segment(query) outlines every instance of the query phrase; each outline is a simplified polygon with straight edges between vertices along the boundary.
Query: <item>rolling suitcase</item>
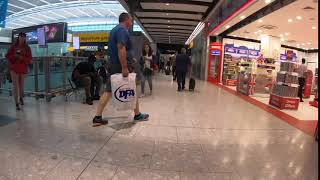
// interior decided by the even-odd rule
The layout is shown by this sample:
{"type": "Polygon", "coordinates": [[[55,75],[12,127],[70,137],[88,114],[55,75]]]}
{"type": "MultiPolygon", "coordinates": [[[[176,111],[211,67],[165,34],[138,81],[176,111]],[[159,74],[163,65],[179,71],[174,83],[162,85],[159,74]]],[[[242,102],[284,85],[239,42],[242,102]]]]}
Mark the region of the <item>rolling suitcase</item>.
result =
{"type": "Polygon", "coordinates": [[[189,91],[194,91],[195,85],[195,79],[194,78],[190,78],[189,83],[189,91]]]}

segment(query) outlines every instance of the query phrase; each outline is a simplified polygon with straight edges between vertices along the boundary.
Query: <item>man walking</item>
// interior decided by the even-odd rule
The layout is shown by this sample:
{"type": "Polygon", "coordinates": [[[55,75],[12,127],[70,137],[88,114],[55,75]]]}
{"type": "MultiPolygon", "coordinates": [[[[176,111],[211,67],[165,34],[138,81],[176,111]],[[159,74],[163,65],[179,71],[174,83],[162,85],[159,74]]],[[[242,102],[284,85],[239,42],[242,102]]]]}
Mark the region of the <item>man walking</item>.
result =
{"type": "Polygon", "coordinates": [[[300,99],[300,102],[304,102],[302,98],[303,98],[303,90],[305,83],[305,79],[304,74],[307,70],[307,66],[305,65],[305,61],[306,61],[303,57],[302,60],[302,64],[299,66],[298,71],[299,76],[298,77],[299,84],[298,95],[300,99]]]}
{"type": "Polygon", "coordinates": [[[186,74],[190,68],[191,66],[191,61],[189,57],[186,53],[186,49],[184,48],[181,49],[181,54],[178,54],[176,57],[176,72],[178,88],[178,91],[181,91],[185,89],[185,82],[186,74]]]}
{"type": "MultiPolygon", "coordinates": [[[[127,77],[129,74],[129,68],[131,71],[131,65],[134,61],[133,54],[133,45],[129,35],[128,29],[132,27],[133,21],[132,17],[127,13],[122,13],[119,17],[119,25],[113,28],[110,34],[109,42],[110,54],[110,74],[122,73],[123,77],[127,77]]],[[[110,76],[108,76],[106,84],[106,91],[101,97],[98,105],[96,114],[92,121],[94,126],[107,124],[109,120],[102,120],[102,113],[105,107],[110,99],[111,95],[111,85],[110,76]]],[[[139,109],[139,105],[138,98],[136,102],[136,107],[134,110],[135,115],[134,117],[134,121],[144,121],[148,119],[150,115],[141,113],[139,109]]]]}

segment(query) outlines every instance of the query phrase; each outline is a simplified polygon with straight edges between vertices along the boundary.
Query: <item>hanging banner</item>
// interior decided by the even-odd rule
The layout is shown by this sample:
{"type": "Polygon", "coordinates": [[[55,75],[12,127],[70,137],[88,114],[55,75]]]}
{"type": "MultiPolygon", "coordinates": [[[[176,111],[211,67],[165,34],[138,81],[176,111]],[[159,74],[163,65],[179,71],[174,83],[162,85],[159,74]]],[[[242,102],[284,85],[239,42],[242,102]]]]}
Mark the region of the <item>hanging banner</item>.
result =
{"type": "Polygon", "coordinates": [[[0,28],[5,28],[5,24],[6,16],[7,12],[8,0],[1,0],[0,3],[0,28]]]}

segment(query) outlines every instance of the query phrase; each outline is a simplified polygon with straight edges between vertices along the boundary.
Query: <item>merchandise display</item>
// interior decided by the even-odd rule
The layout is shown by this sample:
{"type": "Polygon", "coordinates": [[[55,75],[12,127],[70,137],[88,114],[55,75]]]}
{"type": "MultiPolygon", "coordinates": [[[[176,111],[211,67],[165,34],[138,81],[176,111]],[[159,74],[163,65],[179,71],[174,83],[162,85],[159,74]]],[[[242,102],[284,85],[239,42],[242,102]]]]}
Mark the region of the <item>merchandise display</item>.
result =
{"type": "Polygon", "coordinates": [[[270,96],[269,104],[273,105],[281,109],[298,109],[299,102],[299,98],[297,97],[298,93],[299,86],[298,83],[298,74],[294,72],[293,72],[295,68],[295,64],[294,64],[290,62],[281,62],[280,67],[280,72],[277,73],[276,82],[273,86],[272,89],[270,96]]]}

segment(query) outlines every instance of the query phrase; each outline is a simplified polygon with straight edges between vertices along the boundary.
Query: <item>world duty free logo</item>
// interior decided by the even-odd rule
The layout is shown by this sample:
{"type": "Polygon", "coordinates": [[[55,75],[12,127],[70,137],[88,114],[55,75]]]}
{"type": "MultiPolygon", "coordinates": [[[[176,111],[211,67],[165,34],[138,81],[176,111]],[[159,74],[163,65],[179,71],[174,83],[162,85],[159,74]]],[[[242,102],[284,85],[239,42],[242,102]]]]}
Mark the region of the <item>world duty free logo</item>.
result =
{"type": "Polygon", "coordinates": [[[129,89],[131,88],[125,87],[129,84],[123,84],[125,85],[121,85],[118,89],[115,90],[114,95],[117,100],[121,102],[130,102],[130,97],[134,97],[135,95],[135,90],[133,89],[129,89]]]}

